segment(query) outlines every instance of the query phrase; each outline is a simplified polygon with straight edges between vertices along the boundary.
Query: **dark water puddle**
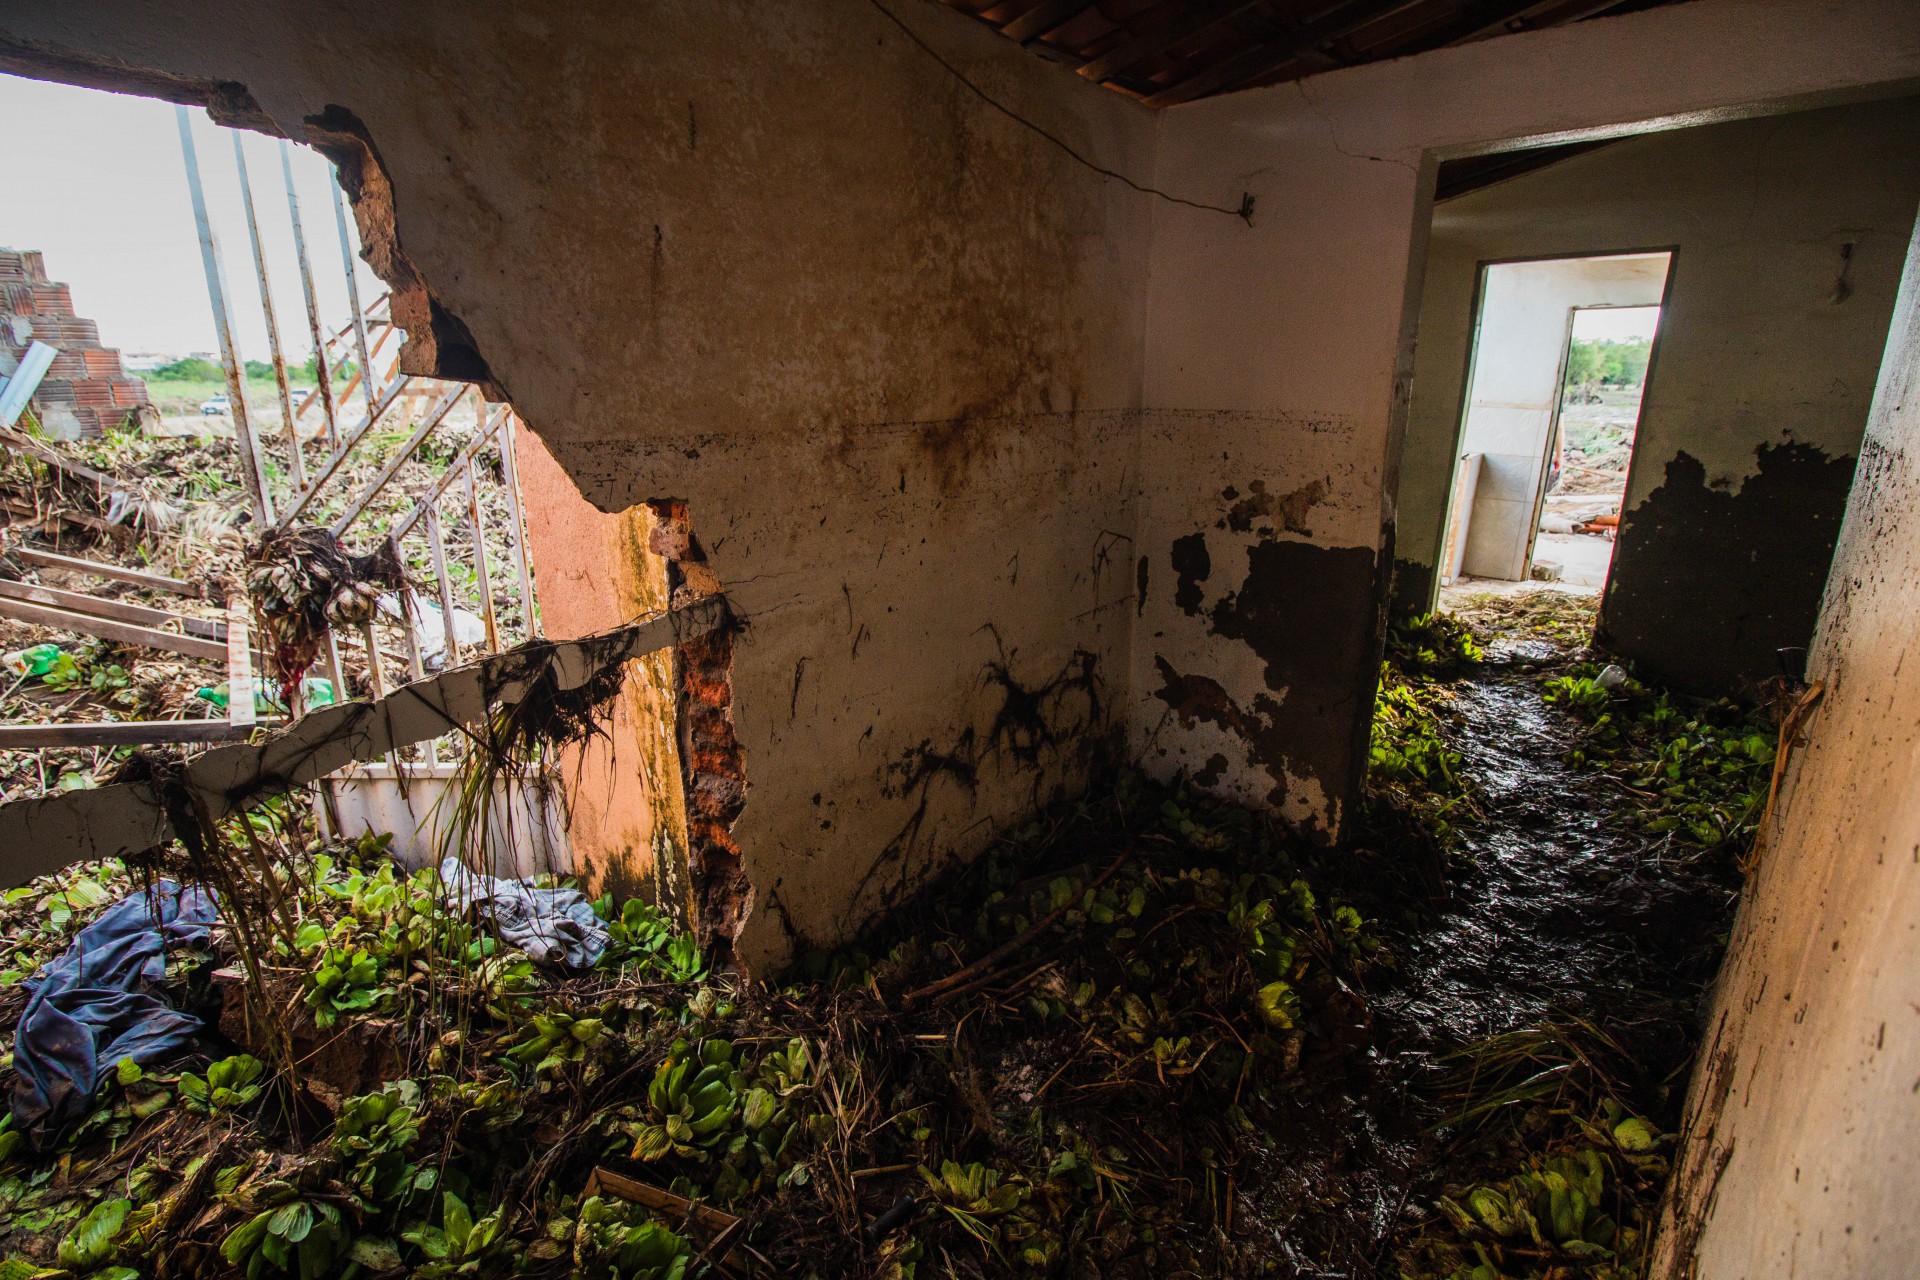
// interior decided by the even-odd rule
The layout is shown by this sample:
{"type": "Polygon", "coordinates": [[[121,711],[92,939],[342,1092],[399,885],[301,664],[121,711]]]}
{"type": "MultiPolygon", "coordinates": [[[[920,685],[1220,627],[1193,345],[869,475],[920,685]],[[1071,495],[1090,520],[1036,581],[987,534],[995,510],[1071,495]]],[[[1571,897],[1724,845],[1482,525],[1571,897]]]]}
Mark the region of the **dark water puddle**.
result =
{"type": "MultiPolygon", "coordinates": [[[[1564,651],[1538,640],[1500,640],[1473,674],[1451,685],[1458,721],[1449,735],[1481,789],[1485,821],[1466,834],[1461,855],[1415,923],[1390,932],[1401,965],[1397,980],[1365,995],[1364,1030],[1342,1042],[1336,1027],[1325,1061],[1289,1102],[1299,1130],[1272,1136],[1273,1195],[1263,1197],[1261,1227],[1273,1230],[1276,1273],[1304,1276],[1394,1276],[1394,1238],[1426,1215],[1442,1185],[1484,1175],[1487,1156],[1431,1130],[1440,1114],[1431,1098],[1445,1055],[1488,1036],[1571,1019],[1588,1021],[1619,1041],[1641,1078],[1624,1082],[1644,1108],[1669,1128],[1677,1122],[1701,994],[1717,967],[1738,889],[1722,875],[1693,869],[1630,821],[1631,798],[1608,778],[1565,761],[1579,725],[1542,699],[1535,672],[1565,660],[1564,651]]],[[[1356,858],[1355,897],[1367,898],[1366,870],[1395,856],[1390,849],[1356,858]]],[[[1384,922],[1396,912],[1395,895],[1375,891],[1372,912],[1384,922]]]]}

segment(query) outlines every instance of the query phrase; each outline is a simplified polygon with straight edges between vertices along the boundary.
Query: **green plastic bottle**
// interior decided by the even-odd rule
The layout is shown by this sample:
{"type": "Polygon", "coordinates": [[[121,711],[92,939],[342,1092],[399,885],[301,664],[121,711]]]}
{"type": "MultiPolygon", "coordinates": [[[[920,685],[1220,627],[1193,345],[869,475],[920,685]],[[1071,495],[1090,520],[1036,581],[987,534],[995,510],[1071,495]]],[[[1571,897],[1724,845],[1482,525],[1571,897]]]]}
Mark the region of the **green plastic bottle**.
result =
{"type": "MultiPolygon", "coordinates": [[[[286,709],[278,682],[267,678],[255,681],[254,698],[256,715],[284,714],[286,709]]],[[[334,687],[329,679],[322,677],[305,677],[302,682],[306,710],[311,711],[338,701],[334,687]]],[[[195,691],[195,696],[224,710],[230,706],[230,693],[229,682],[222,681],[218,686],[200,688],[195,691]]]]}
{"type": "Polygon", "coordinates": [[[17,676],[28,677],[42,677],[54,667],[62,655],[62,651],[57,645],[50,643],[41,643],[19,650],[8,652],[0,656],[0,665],[17,676]]]}

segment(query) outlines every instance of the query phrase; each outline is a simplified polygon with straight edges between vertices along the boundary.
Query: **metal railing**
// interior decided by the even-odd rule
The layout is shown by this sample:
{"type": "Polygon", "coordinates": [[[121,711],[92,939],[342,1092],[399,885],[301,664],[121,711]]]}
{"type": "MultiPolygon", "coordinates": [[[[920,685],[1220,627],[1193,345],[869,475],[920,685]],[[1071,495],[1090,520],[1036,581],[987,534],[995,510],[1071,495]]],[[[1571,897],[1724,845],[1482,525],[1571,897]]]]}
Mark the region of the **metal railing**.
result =
{"type": "MultiPolygon", "coordinates": [[[[440,509],[456,480],[463,482],[473,575],[487,654],[504,648],[487,547],[488,525],[476,459],[489,444],[497,446],[523,640],[540,634],[514,455],[517,420],[508,405],[489,405],[473,384],[412,377],[399,370],[400,329],[392,319],[390,294],[362,307],[343,190],[336,181],[331,195],[352,319],[339,329],[323,330],[288,143],[279,142],[289,217],[316,356],[314,390],[294,403],[245,152],[238,130],[231,133],[281,411],[293,490],[278,513],[254,434],[243,364],[237,351],[212,221],[208,214],[188,108],[178,107],[182,150],[233,413],[236,444],[259,528],[281,533],[307,520],[341,493],[342,478],[385,420],[411,420],[413,431],[328,523],[333,536],[349,547],[369,537],[385,542],[399,565],[406,566],[406,542],[417,533],[425,544],[423,562],[431,564],[443,630],[438,640],[442,667],[459,663],[462,646],[457,627],[458,606],[440,509]],[[471,401],[474,433],[411,509],[379,531],[368,513],[397,477],[447,423],[455,408],[471,401]],[[309,481],[301,422],[317,408],[328,452],[309,481]],[[356,390],[364,401],[365,414],[356,423],[342,421],[356,390]]],[[[427,668],[411,585],[398,593],[397,628],[410,678],[421,679],[427,668]]],[[[388,685],[378,624],[369,621],[360,635],[372,697],[382,697],[388,685]]],[[[338,642],[329,634],[325,661],[336,691],[346,689],[338,642]]],[[[298,691],[287,691],[288,704],[297,713],[298,691]]]]}
{"type": "MultiPolygon", "coordinates": [[[[351,551],[387,547],[401,566],[418,565],[396,595],[398,609],[360,627],[358,638],[372,698],[387,694],[389,654],[404,662],[409,680],[458,664],[467,656],[494,653],[541,634],[514,454],[519,423],[509,406],[488,403],[474,384],[409,376],[398,368],[404,333],[394,321],[388,294],[362,307],[344,196],[336,180],[332,199],[351,318],[337,329],[324,326],[288,142],[279,143],[287,207],[314,355],[315,387],[297,395],[288,370],[248,161],[238,130],[230,131],[280,411],[287,463],[283,492],[276,495],[270,460],[262,446],[233,321],[234,312],[187,107],[176,109],[182,152],[244,487],[256,530],[275,532],[321,522],[351,551]],[[473,430],[422,493],[398,513],[379,510],[397,478],[446,429],[462,405],[471,405],[473,430]],[[382,422],[406,422],[412,429],[368,481],[349,491],[346,478],[383,442],[382,422]],[[440,633],[424,644],[416,581],[431,590],[440,618],[440,633]],[[472,588],[457,581],[447,533],[465,523],[465,571],[472,588]],[[497,521],[505,521],[505,562],[494,563],[487,545],[497,521]],[[482,634],[463,639],[457,620],[470,603],[482,634]],[[490,449],[498,453],[500,480],[483,479],[481,463],[490,449]],[[517,626],[506,626],[498,596],[517,607],[517,626]],[[457,505],[450,521],[442,513],[449,501],[457,505]]],[[[5,593],[0,606],[40,622],[123,640],[211,658],[214,647],[244,663],[230,668],[229,720],[0,726],[0,747],[209,742],[245,735],[255,721],[247,667],[246,610],[234,606],[224,624],[150,609],[135,617],[83,594],[33,587],[41,596],[5,593]]],[[[348,690],[339,639],[329,633],[323,658],[338,697],[348,690]]],[[[123,579],[128,571],[90,561],[55,556],[67,570],[123,579]]],[[[147,588],[193,594],[187,584],[144,574],[147,588]]],[[[283,696],[293,718],[301,715],[302,691],[286,689],[283,696]]]]}

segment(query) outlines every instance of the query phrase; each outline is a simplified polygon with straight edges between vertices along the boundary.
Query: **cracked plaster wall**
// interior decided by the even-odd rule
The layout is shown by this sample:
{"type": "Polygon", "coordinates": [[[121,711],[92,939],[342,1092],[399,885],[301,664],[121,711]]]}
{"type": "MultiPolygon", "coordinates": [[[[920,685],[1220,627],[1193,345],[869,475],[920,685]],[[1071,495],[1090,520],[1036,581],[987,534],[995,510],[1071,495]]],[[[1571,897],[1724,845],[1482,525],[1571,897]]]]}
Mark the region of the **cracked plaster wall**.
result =
{"type": "Polygon", "coordinates": [[[737,954],[765,967],[807,942],[830,943],[1034,806],[1079,787],[1120,728],[1147,761],[1331,831],[1359,774],[1389,561],[1392,485],[1436,152],[1584,130],[1641,127],[1920,74],[1897,1],[1714,0],[1470,46],[1149,115],[941,7],[897,0],[903,18],[986,87],[1101,163],[1211,205],[1257,195],[1254,221],[1172,205],[1098,177],[970,95],[867,3],[466,6],[188,2],[50,5],[0,0],[0,67],[226,104],[263,128],[363,130],[391,183],[392,235],[439,308],[448,351],[476,355],[587,499],[609,513],[655,498],[685,499],[707,560],[746,626],[733,645],[732,714],[745,754],[748,800],[734,828],[753,890],[737,954]]]}
{"type": "Polygon", "coordinates": [[[1475,281],[1481,262],[1651,248],[1675,249],[1669,295],[1643,405],[1614,572],[1600,624],[1612,643],[1666,681],[1717,693],[1772,674],[1774,648],[1808,643],[1867,413],[1909,229],[1920,197],[1920,99],[1900,98],[1719,124],[1623,141],[1447,202],[1435,209],[1400,489],[1396,607],[1418,613],[1431,605],[1471,334],[1475,281]]]}

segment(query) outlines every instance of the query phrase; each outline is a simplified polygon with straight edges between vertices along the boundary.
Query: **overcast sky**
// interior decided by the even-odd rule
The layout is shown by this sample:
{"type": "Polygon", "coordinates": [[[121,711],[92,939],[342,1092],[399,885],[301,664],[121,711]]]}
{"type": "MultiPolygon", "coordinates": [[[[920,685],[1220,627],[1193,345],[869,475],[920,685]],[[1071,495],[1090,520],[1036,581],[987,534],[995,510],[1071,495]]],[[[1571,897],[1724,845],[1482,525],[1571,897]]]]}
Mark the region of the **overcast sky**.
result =
{"type": "Polygon", "coordinates": [[[1576,309],[1572,336],[1579,339],[1621,341],[1650,337],[1654,335],[1661,308],[1657,306],[1637,307],[1600,307],[1576,309]]]}
{"type": "MultiPolygon", "coordinates": [[[[103,344],[127,352],[212,352],[216,342],[174,110],[169,103],[0,75],[0,172],[7,174],[7,197],[0,201],[0,246],[44,251],[49,278],[70,284],[77,314],[99,322],[103,344]]],[[[276,138],[215,127],[200,109],[191,109],[194,138],[243,358],[264,361],[270,355],[231,139],[238,133],[245,147],[282,340],[293,362],[304,361],[311,346],[276,138]]],[[[343,264],[332,204],[333,167],[316,152],[291,145],[295,182],[324,322],[338,328],[349,320],[343,264]]],[[[369,304],[385,288],[358,257],[358,241],[349,220],[363,304],[369,304]]]]}

